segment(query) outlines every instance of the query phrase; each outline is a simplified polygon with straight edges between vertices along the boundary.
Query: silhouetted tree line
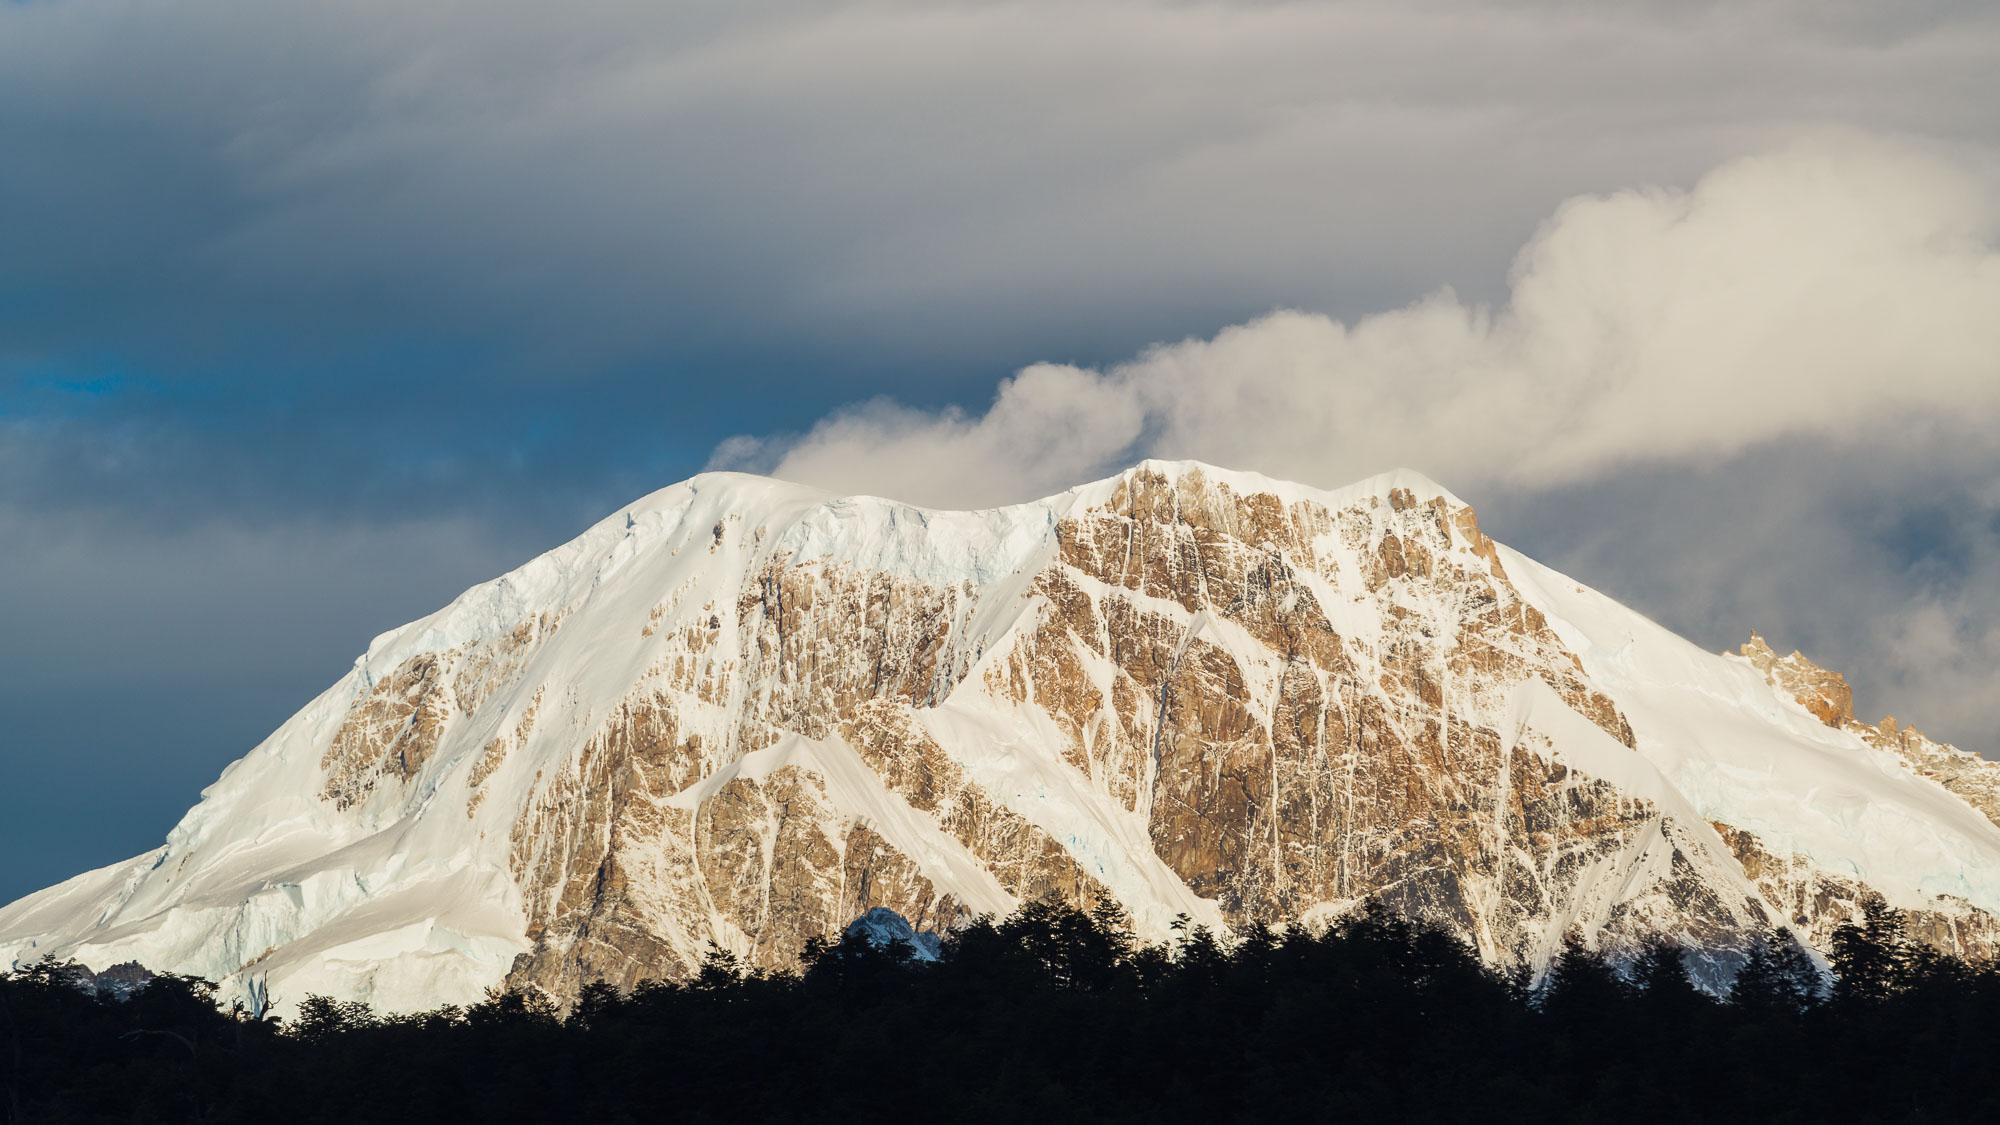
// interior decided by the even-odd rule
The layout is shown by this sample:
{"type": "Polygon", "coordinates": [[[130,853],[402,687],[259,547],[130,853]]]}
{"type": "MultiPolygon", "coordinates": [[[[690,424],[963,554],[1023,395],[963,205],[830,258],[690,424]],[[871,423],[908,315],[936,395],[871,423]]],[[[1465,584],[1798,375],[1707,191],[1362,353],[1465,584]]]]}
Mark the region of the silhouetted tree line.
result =
{"type": "Polygon", "coordinates": [[[218,1008],[209,982],[167,974],[124,1000],[96,997],[76,966],[42,964],[0,978],[0,1061],[7,1122],[467,1122],[1064,1121],[1651,1122],[2000,1121],[2000,1085],[1992,1067],[2000,1021],[2000,971],[1942,956],[1905,938],[1902,916],[1878,903],[1833,940],[1833,980],[1781,930],[1755,945],[1726,1000],[1697,989],[1682,950],[1658,946],[1617,967],[1572,940],[1538,984],[1489,969],[1457,938],[1372,906],[1318,934],[1253,930],[1227,945],[1202,927],[1182,925],[1168,945],[1138,944],[1115,904],[1086,911],[1043,901],[949,935],[934,963],[854,934],[810,947],[803,973],[751,971],[720,949],[686,982],[588,986],[567,1013],[537,994],[499,993],[472,1007],[385,1017],[363,1004],[312,997],[286,1022],[218,1008]]]}

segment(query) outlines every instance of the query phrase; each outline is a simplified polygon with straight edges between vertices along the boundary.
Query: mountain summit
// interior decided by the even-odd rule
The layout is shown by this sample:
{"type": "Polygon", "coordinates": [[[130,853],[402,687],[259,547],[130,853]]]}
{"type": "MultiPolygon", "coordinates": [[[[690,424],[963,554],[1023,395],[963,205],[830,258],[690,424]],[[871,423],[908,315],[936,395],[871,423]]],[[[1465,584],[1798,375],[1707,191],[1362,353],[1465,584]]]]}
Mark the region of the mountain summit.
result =
{"type": "Polygon", "coordinates": [[[0,964],[54,957],[206,975],[256,1005],[322,993],[397,1010],[478,1000],[490,986],[535,986],[565,1000],[586,982],[686,976],[713,942],[761,966],[793,965],[806,943],[887,907],[925,934],[1041,896],[1122,902],[1143,937],[1163,938],[1180,916],[1224,930],[1264,922],[1324,923],[1371,897],[1451,928],[1495,963],[1544,967],[1569,934],[1617,951],[1660,936],[1702,951],[1710,974],[1724,975],[1752,937],[1783,926],[1817,947],[1875,894],[1910,912],[1913,932],[1944,950],[1989,957],[2000,934],[2000,766],[1895,725],[1855,722],[1841,678],[1754,640],[1737,655],[1714,655],[1484,536],[1470,508],[1421,475],[1397,471],[1330,492],[1193,463],[1151,462],[1036,503],[972,512],[935,511],[734,474],[705,474],[637,501],[563,546],[374,641],[350,672],[227,770],[155,852],[69,880],[0,909],[0,964]]]}

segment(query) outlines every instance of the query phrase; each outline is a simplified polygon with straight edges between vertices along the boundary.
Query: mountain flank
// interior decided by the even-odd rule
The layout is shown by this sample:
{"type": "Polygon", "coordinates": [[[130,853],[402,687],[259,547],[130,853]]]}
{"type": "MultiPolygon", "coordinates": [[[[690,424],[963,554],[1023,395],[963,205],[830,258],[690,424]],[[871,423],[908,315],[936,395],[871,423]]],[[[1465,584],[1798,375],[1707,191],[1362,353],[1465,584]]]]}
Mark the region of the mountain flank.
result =
{"type": "Polygon", "coordinates": [[[1321,927],[1373,901],[1463,938],[1487,964],[1544,972],[1572,937],[1615,956],[1663,939],[1696,951],[1696,973],[1722,981],[1774,927],[1817,955],[1876,899],[1903,911],[1914,938],[1961,957],[1990,959],[2000,927],[2000,766],[1895,723],[1860,724],[1841,677],[1753,640],[1737,654],[1712,654],[1487,537],[1470,507],[1418,474],[1397,471],[1331,492],[1189,462],[1149,462],[1033,504],[971,512],[934,511],[733,474],[705,474],[637,501],[563,546],[376,640],[349,673],[223,774],[158,849],[0,908],[0,964],[55,958],[202,975],[255,1007],[320,994],[396,1010],[475,1002],[496,986],[541,992],[567,1005],[590,983],[689,979],[714,945],[754,967],[794,967],[807,947],[884,908],[931,936],[1037,901],[1119,904],[1142,940],[1163,940],[1188,921],[1225,933],[1267,922],[1321,927]]]}

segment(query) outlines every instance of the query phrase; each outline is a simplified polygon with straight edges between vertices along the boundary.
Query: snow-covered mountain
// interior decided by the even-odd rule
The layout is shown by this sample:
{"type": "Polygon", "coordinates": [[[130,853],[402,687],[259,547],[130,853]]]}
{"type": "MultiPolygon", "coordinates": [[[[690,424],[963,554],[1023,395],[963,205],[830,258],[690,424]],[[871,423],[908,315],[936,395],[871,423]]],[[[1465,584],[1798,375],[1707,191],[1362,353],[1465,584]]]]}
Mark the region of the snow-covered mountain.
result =
{"type": "Polygon", "coordinates": [[[1484,536],[1469,507],[1418,474],[1394,472],[1332,493],[1193,463],[1151,463],[1033,504],[975,512],[934,511],[732,474],[705,474],[637,501],[563,546],[374,642],[349,673],[230,768],[153,853],[77,877],[0,909],[0,963],[70,956],[95,969],[129,961],[223,980],[228,993],[287,1006],[313,991],[401,1009],[475,1000],[496,984],[535,985],[565,998],[587,980],[681,976],[716,942],[760,966],[790,964],[806,942],[886,906],[927,932],[1037,896],[1116,896],[1151,939],[1184,914],[1212,926],[1331,919],[1369,895],[1454,928],[1495,962],[1544,965],[1569,931],[1617,949],[1662,934],[1728,958],[1752,934],[1785,925],[1815,944],[1877,892],[1941,947],[1987,957],[2000,933],[2000,766],[1897,726],[1856,723],[1840,678],[1753,640],[1739,655],[1714,655],[1484,536]]]}

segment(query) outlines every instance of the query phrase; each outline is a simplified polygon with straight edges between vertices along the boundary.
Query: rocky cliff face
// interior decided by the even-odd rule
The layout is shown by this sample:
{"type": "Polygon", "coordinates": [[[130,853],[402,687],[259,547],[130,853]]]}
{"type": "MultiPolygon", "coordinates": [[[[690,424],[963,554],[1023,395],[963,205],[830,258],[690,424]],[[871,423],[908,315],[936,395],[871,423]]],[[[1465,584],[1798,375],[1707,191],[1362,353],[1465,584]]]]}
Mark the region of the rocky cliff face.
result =
{"type": "Polygon", "coordinates": [[[226,774],[159,852],[64,884],[0,911],[0,957],[59,955],[210,973],[253,995],[329,992],[405,1007],[459,1000],[500,982],[571,996],[584,982],[687,975],[712,942],[773,968],[793,964],[805,943],[885,906],[929,932],[1036,897],[1118,898],[1152,938],[1183,914],[1218,927],[1325,921],[1370,896],[1453,928],[1495,963],[1542,966],[1569,932],[1617,949],[1659,936],[1701,947],[1721,968],[1751,935],[1781,925],[1819,942],[1873,893],[1917,913],[1925,937],[1957,953],[1990,954],[2000,905],[2000,767],[1895,726],[1857,724],[1841,678],[1752,641],[1738,657],[1709,655],[1485,537],[1471,509],[1415,474],[1394,474],[1331,493],[1191,464],[1147,463],[1110,480],[1018,509],[946,514],[716,474],[655,494],[561,549],[374,644],[357,669],[226,774]]]}

